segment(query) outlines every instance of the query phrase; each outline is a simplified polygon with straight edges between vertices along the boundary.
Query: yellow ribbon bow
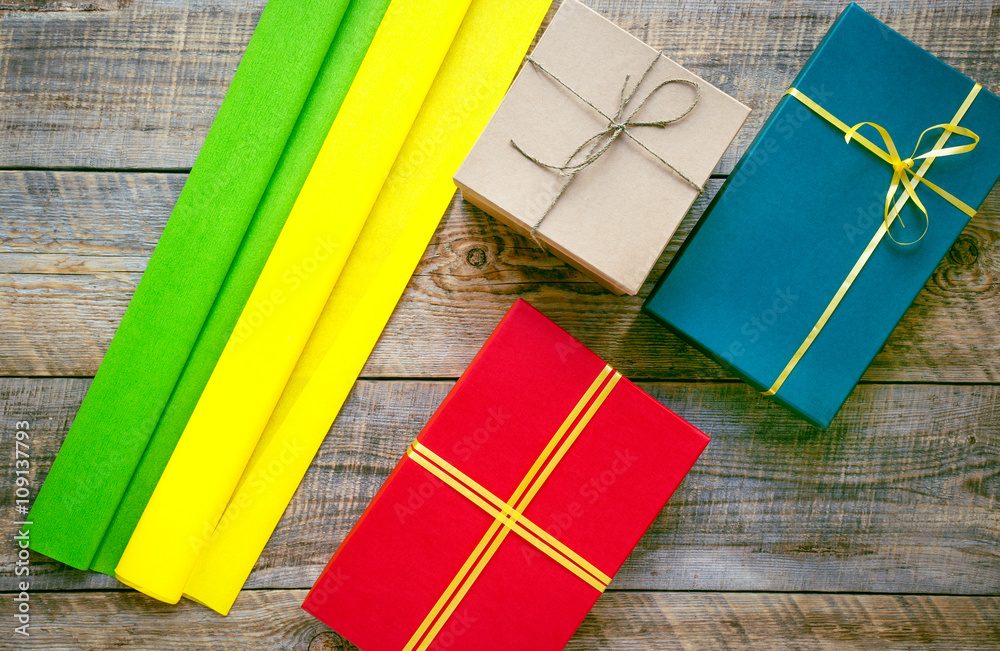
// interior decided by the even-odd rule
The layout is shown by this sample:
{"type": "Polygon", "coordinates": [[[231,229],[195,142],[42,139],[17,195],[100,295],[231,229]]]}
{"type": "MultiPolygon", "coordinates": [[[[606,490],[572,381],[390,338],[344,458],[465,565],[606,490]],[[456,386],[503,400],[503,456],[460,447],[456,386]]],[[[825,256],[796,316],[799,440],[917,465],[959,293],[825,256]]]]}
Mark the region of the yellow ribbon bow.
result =
{"type": "MultiPolygon", "coordinates": [[[[918,172],[912,170],[915,161],[971,152],[979,142],[979,136],[970,130],[953,124],[938,124],[924,130],[919,137],[912,154],[906,159],[901,159],[890,135],[882,126],[869,122],[861,122],[850,128],[845,134],[845,142],[850,143],[852,138],[861,138],[857,132],[860,127],[867,125],[876,129],[882,137],[888,151],[883,150],[875,145],[876,152],[893,167],[893,176],[886,197],[884,209],[884,219],[886,227],[886,233],[895,244],[910,245],[920,241],[927,232],[929,225],[928,211],[918,197],[909,176],[917,178],[933,190],[947,199],[947,192],[930,182],[918,172]],[[923,213],[925,217],[925,228],[920,237],[913,241],[902,243],[897,241],[888,230],[890,222],[890,209],[901,184],[905,193],[923,213]],[[964,145],[933,149],[923,154],[917,155],[922,138],[929,132],[938,129],[972,138],[974,142],[964,145]]],[[[905,228],[901,214],[897,213],[901,225],[905,228]]]]}
{"type": "MultiPolygon", "coordinates": [[[[915,186],[922,182],[955,207],[970,217],[975,217],[976,211],[953,195],[926,179],[924,175],[935,158],[969,152],[979,143],[979,136],[967,129],[957,126],[981,90],[980,84],[975,84],[949,122],[928,128],[920,135],[911,157],[902,160],[888,132],[877,124],[862,122],[852,128],[796,88],[790,88],[785,94],[793,97],[845,134],[847,144],[853,139],[893,167],[893,177],[885,200],[884,223],[876,232],[849,273],[804,340],[764,395],[775,395],[818,336],[882,240],[883,235],[888,235],[892,241],[899,244],[888,231],[892,221],[911,198],[926,217],[925,234],[929,227],[928,212],[915,193],[915,186]],[[858,128],[867,124],[878,130],[889,151],[883,150],[859,133],[858,128]],[[943,130],[932,150],[917,156],[922,136],[936,129],[943,130]],[[975,141],[965,146],[943,147],[952,133],[969,137],[975,141]],[[905,192],[890,210],[900,184],[905,192]],[[912,168],[918,159],[924,159],[916,173],[912,168]]],[[[905,244],[912,244],[922,239],[923,234],[917,240],[905,244]]]]}

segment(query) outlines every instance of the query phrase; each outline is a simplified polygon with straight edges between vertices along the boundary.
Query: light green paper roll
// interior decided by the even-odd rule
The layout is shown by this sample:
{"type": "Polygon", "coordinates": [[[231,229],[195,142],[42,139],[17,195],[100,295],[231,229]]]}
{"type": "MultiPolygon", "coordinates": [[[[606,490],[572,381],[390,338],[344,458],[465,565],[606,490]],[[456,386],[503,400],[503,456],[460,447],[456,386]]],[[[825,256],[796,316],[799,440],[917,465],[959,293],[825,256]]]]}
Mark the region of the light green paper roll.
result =
{"type": "Polygon", "coordinates": [[[32,549],[82,570],[89,567],[129,484],[212,307],[331,44],[348,0],[269,0],[193,168],[104,359],[30,513],[32,549]]]}
{"type": "Polygon", "coordinates": [[[111,576],[146,505],[233,329],[343,101],[388,5],[390,0],[353,0],[347,10],[270,182],[251,222],[239,251],[175,389],[93,561],[92,568],[111,576]]]}

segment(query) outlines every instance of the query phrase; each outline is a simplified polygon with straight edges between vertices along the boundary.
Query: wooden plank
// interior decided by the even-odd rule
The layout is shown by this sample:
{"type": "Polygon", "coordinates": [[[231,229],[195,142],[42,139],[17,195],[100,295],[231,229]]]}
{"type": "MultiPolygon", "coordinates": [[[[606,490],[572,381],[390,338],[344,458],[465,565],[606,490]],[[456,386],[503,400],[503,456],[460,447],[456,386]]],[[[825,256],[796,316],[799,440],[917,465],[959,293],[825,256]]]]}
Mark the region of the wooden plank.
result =
{"type": "MultiPolygon", "coordinates": [[[[364,371],[367,377],[455,377],[465,368],[515,298],[526,299],[632,379],[718,379],[730,377],[727,372],[640,312],[641,305],[721,183],[712,181],[709,192],[695,204],[637,297],[614,297],[585,276],[465,203],[452,205],[364,371]]],[[[912,382],[1000,382],[1000,324],[995,317],[1000,304],[1000,190],[996,189],[942,262],[864,376],[863,381],[912,382]]]]}
{"type": "MultiPolygon", "coordinates": [[[[996,648],[1000,635],[1000,597],[843,595],[649,592],[628,593],[610,592],[602,596],[565,649],[569,651],[670,651],[710,649],[724,651],[763,649],[771,651],[869,651],[876,643],[879,649],[941,651],[996,648]]],[[[165,651],[187,649],[297,649],[312,651],[357,651],[355,647],[298,607],[307,592],[303,590],[243,591],[231,614],[225,618],[186,600],[172,607],[133,593],[40,593],[30,595],[32,636],[16,641],[17,649],[76,650],[84,639],[91,650],[126,648],[165,651]]]]}
{"type": "MultiPolygon", "coordinates": [[[[0,332],[0,375],[92,376],[97,369],[184,182],[184,174],[37,172],[0,172],[0,203],[11,218],[0,220],[0,332]]],[[[721,368],[638,312],[643,299],[722,182],[712,181],[707,195],[699,200],[638,297],[617,297],[466,203],[455,199],[364,372],[367,377],[458,377],[515,297],[523,296],[632,378],[700,379],[728,377],[721,368]]],[[[996,189],[946,258],[864,378],[869,381],[1000,382],[1000,320],[1000,188],[996,189]]]]}
{"type": "MultiPolygon", "coordinates": [[[[642,387],[715,439],[614,580],[615,589],[818,591],[987,594],[1000,592],[1000,386],[866,385],[858,389],[828,432],[811,428],[738,383],[644,383],[642,387]]],[[[361,381],[353,392],[250,579],[249,588],[302,588],[310,586],[405,450],[451,387],[451,381],[361,381]]],[[[13,450],[14,423],[25,419],[31,423],[32,494],[36,493],[89,383],[80,379],[1,379],[0,388],[0,449],[13,450]]],[[[31,570],[36,589],[90,589],[115,587],[113,578],[79,572],[33,554],[31,570]]],[[[0,524],[0,539],[11,540],[18,528],[10,511],[0,524]]],[[[15,547],[0,545],[0,568],[13,568],[15,547]]],[[[0,455],[0,476],[13,477],[13,453],[0,455]]],[[[0,577],[0,591],[13,589],[15,577],[6,570],[0,577]]]]}
{"type": "MultiPolygon", "coordinates": [[[[997,189],[932,278],[830,430],[816,431],[727,377],[721,369],[638,313],[641,299],[616,298],[461,201],[454,201],[364,374],[372,378],[455,378],[515,297],[525,297],[633,378],[676,380],[642,384],[652,394],[713,436],[714,442],[627,562],[567,649],[871,649],[1000,648],[1000,383],[1000,372],[998,308],[1000,281],[1000,193],[997,189]]],[[[0,217],[0,376],[94,374],[184,182],[185,174],[17,171],[21,168],[151,169],[181,172],[193,162],[266,0],[0,0],[0,170],[0,217]]],[[[70,569],[32,554],[32,638],[10,635],[12,648],[265,649],[355,649],[298,608],[308,587],[450,386],[450,381],[380,380],[359,383],[228,619],[188,602],[170,607],[125,590],[112,578],[70,569]]],[[[613,20],[754,108],[753,115],[716,172],[728,172],[843,5],[842,0],[759,2],[755,0],[584,0],[613,20]]],[[[1000,28],[995,0],[931,1],[867,0],[865,8],[995,92],[1000,90],[1000,28]]],[[[38,490],[89,383],[86,379],[0,378],[0,474],[13,477],[15,424],[31,422],[31,492],[38,490]]],[[[0,592],[17,591],[16,547],[0,544],[0,592]]],[[[721,182],[714,181],[653,273],[654,280],[721,182]]],[[[11,542],[19,520],[8,494],[0,536],[11,542]]]]}
{"type": "Polygon", "coordinates": [[[241,596],[239,605],[225,619],[204,607],[186,600],[177,605],[166,605],[134,592],[104,593],[30,593],[31,636],[21,639],[7,631],[4,639],[13,641],[16,649],[44,649],[48,651],[66,651],[112,649],[128,649],[156,651],[187,650],[275,650],[330,651],[356,648],[344,645],[342,639],[299,607],[306,594],[304,590],[294,591],[251,591],[241,596]]]}
{"type": "Polygon", "coordinates": [[[718,650],[764,649],[768,651],[869,651],[873,648],[889,650],[912,649],[950,651],[958,649],[995,649],[1000,637],[1000,597],[971,598],[967,597],[710,593],[611,593],[602,597],[565,650],[570,651],[590,651],[604,649],[619,651],[718,650]]]}
{"type": "Polygon", "coordinates": [[[132,0],[2,0],[0,4],[0,11],[8,10],[45,12],[54,11],[106,11],[126,6],[132,0]]]}
{"type": "Polygon", "coordinates": [[[225,93],[265,1],[189,2],[185,0],[141,0],[121,3],[107,11],[66,12],[12,11],[0,12],[0,153],[0,167],[190,168],[225,93]]]}
{"type": "MultiPolygon", "coordinates": [[[[125,169],[190,168],[252,31],[265,0],[227,0],[209,3],[180,0],[84,1],[7,0],[0,7],[98,9],[102,11],[0,11],[0,167],[80,167],[125,169]]],[[[784,2],[675,0],[587,0],[595,9],[755,109],[718,170],[730,170],[843,6],[842,0],[791,0],[784,2]]],[[[861,4],[903,34],[994,91],[1000,90],[1000,29],[995,18],[995,4],[989,0],[966,0],[958,12],[949,0],[915,3],[904,0],[869,0],[861,4]]]]}

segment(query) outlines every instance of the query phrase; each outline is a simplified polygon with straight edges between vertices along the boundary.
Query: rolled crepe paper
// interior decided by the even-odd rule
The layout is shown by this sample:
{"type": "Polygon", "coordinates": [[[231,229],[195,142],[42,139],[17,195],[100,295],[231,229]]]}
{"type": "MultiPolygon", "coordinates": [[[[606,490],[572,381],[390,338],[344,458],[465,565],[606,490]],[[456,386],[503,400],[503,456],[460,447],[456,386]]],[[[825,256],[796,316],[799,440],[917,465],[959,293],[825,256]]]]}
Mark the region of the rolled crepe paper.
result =
{"type": "Polygon", "coordinates": [[[91,386],[31,511],[32,549],[79,569],[88,568],[135,470],[213,304],[332,41],[347,2],[322,0],[272,0],[266,7],[181,194],[91,386]]]}
{"type": "Polygon", "coordinates": [[[453,175],[500,102],[552,0],[473,0],[465,19],[311,337],[258,444],[230,504],[200,556],[184,590],[186,596],[226,615],[229,611],[377,341],[455,191],[453,175]]]}
{"type": "Polygon", "coordinates": [[[282,155],[246,233],[242,244],[192,352],[91,565],[92,569],[114,576],[114,570],[170,456],[216,364],[275,242],[355,76],[390,0],[354,0],[348,7],[282,155]]]}
{"type": "Polygon", "coordinates": [[[392,0],[354,81],[235,328],[117,566],[116,578],[155,598],[172,603],[179,599],[199,553],[214,531],[355,242],[456,33],[471,0],[392,0]]]}

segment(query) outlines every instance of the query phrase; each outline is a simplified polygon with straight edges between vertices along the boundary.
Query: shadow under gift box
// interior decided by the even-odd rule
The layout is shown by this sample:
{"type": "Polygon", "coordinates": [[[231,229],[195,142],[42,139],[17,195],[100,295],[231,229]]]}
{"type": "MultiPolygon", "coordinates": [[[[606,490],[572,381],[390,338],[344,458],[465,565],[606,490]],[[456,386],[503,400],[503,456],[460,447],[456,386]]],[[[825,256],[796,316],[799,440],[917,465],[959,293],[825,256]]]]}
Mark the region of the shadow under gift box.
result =
{"type": "Polygon", "coordinates": [[[438,648],[478,650],[561,650],[710,439],[641,390],[524,301],[518,299],[409,449],[331,560],[302,606],[364,651],[438,648]],[[513,531],[502,525],[504,505],[513,516],[513,531]]]}
{"type": "MultiPolygon", "coordinates": [[[[894,174],[893,167],[839,129],[794,96],[784,96],[645,302],[643,310],[763,393],[774,389],[774,399],[814,425],[827,426],[971,217],[921,182],[914,189],[930,216],[928,221],[910,198],[888,232],[897,242],[916,241],[927,224],[925,237],[907,246],[883,237],[824,325],[819,321],[883,223],[885,198],[894,174]],[[818,323],[822,327],[795,365],[789,364],[818,323]],[[782,384],[778,380],[791,367],[782,384]]],[[[879,124],[894,138],[901,157],[909,156],[923,130],[951,121],[976,88],[975,83],[851,3],[838,18],[792,85],[850,128],[863,121],[879,124]]],[[[981,205],[1000,175],[1000,98],[981,88],[957,124],[980,135],[974,151],[935,159],[925,177],[973,209],[981,205]]],[[[924,136],[918,154],[934,149],[942,130],[937,128],[924,136]]],[[[889,149],[873,126],[859,131],[884,150],[889,149]]],[[[970,137],[951,133],[946,147],[972,144],[970,137]]],[[[914,171],[925,161],[915,160],[914,171]]]]}

